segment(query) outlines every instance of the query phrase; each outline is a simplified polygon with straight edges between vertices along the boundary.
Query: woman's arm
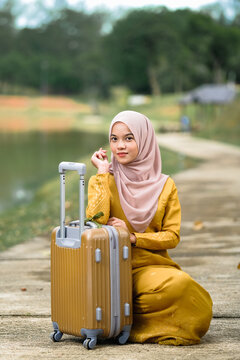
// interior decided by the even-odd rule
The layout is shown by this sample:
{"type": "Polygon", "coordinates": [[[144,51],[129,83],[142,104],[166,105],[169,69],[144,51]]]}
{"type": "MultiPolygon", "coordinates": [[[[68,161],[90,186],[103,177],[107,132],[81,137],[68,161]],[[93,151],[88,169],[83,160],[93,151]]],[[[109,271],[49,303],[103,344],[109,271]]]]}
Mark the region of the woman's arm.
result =
{"type": "Polygon", "coordinates": [[[104,213],[104,216],[100,217],[97,221],[102,224],[106,224],[109,218],[110,212],[110,202],[109,179],[109,172],[104,174],[98,174],[90,178],[88,186],[88,205],[86,211],[86,216],[91,217],[95,215],[100,211],[104,213]]]}
{"type": "Polygon", "coordinates": [[[109,165],[108,160],[106,155],[106,151],[101,148],[94,153],[91,159],[92,163],[98,170],[98,174],[90,178],[88,186],[88,205],[86,211],[86,217],[91,217],[95,215],[100,211],[104,213],[104,215],[98,219],[98,222],[102,224],[106,224],[109,218],[110,212],[110,202],[109,179],[109,165]]]}
{"type": "Polygon", "coordinates": [[[180,240],[181,209],[180,204],[178,197],[177,190],[174,183],[172,191],[169,197],[166,205],[164,217],[163,217],[161,230],[157,232],[147,233],[134,233],[136,237],[136,246],[142,248],[153,250],[162,250],[171,249],[176,247],[180,240]]]}

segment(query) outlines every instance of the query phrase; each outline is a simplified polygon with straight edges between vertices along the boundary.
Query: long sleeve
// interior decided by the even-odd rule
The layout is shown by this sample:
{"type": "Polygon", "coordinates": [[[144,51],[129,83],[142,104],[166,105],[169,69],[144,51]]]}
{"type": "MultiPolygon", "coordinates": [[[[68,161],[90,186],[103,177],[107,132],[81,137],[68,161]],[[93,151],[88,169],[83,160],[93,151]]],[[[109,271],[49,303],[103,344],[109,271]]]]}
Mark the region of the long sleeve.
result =
{"type": "Polygon", "coordinates": [[[97,221],[102,224],[106,224],[109,218],[110,210],[110,202],[109,179],[109,173],[104,174],[98,174],[90,178],[88,185],[88,205],[86,211],[86,216],[89,217],[93,216],[101,211],[104,213],[104,216],[100,217],[97,221]]]}
{"type": "Polygon", "coordinates": [[[165,212],[160,225],[159,226],[159,231],[156,232],[134,233],[136,237],[136,246],[142,248],[153,250],[164,250],[171,249],[177,246],[180,240],[180,233],[181,213],[181,209],[176,187],[173,181],[172,190],[166,202],[165,212]]]}

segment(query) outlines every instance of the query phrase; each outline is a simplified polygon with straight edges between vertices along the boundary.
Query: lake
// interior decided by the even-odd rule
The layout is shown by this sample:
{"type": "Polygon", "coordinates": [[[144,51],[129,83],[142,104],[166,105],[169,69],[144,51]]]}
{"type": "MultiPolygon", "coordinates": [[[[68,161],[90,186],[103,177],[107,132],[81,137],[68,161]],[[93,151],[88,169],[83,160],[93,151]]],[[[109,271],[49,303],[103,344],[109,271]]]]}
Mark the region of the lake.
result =
{"type": "Polygon", "coordinates": [[[0,162],[1,166],[0,187],[0,212],[12,207],[20,203],[27,202],[31,200],[36,190],[40,185],[58,175],[58,164],[62,161],[79,161],[80,158],[96,150],[107,142],[107,135],[82,132],[59,132],[55,133],[39,132],[31,132],[27,133],[0,133],[0,162]]]}

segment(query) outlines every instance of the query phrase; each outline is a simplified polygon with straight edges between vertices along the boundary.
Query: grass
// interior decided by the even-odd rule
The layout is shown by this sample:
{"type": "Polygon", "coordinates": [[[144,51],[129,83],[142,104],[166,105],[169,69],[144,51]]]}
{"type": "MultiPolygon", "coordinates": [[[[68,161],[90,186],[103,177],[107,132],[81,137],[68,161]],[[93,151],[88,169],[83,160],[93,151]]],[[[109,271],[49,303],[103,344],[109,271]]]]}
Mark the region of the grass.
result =
{"type": "Polygon", "coordinates": [[[177,95],[167,95],[159,97],[154,98],[146,97],[146,104],[141,105],[137,106],[129,105],[126,100],[124,101],[119,101],[113,100],[110,102],[102,102],[99,107],[99,111],[101,115],[102,115],[107,126],[106,127],[108,130],[109,123],[118,112],[125,110],[131,110],[139,112],[144,114],[151,120],[156,130],[161,126],[170,126],[173,124],[178,125],[181,114],[181,108],[178,102],[180,95],[177,95]]]}
{"type": "Polygon", "coordinates": [[[177,173],[182,171],[196,166],[201,163],[201,160],[194,159],[183,154],[174,152],[164,148],[161,148],[162,166],[162,172],[171,176],[177,173]]]}
{"type": "Polygon", "coordinates": [[[189,118],[191,122],[193,129],[193,135],[196,136],[227,143],[235,145],[240,147],[240,93],[233,103],[224,105],[203,105],[193,104],[186,107],[185,112],[189,118]]]}
{"type": "MultiPolygon", "coordinates": [[[[32,238],[38,236],[49,236],[52,229],[59,224],[59,179],[57,176],[55,179],[45,184],[40,187],[31,203],[19,206],[1,214],[0,223],[0,250],[4,250],[8,247],[32,238]]],[[[71,172],[66,175],[66,194],[67,204],[66,215],[67,213],[66,221],[77,218],[78,192],[78,178],[77,174],[71,172]]],[[[80,160],[87,164],[87,170],[86,181],[95,172],[93,167],[90,164],[89,156],[80,160]]]]}
{"type": "Polygon", "coordinates": [[[90,115],[92,112],[91,108],[87,103],[77,102],[71,98],[52,96],[46,97],[8,96],[0,96],[0,132],[17,132],[40,131],[63,131],[71,129],[77,129],[79,121],[90,115]]]}
{"type": "Polygon", "coordinates": [[[87,99],[61,97],[53,96],[49,97],[5,96],[0,96],[0,132],[50,131],[83,130],[108,133],[109,124],[113,117],[119,112],[127,109],[144,113],[148,116],[157,131],[173,130],[179,130],[180,124],[180,119],[183,114],[189,117],[193,131],[193,135],[229,143],[240,146],[240,94],[233,103],[226,105],[202,105],[194,104],[183,107],[178,104],[182,94],[174,94],[161,96],[156,98],[146,97],[146,104],[139,106],[132,106],[128,104],[128,93],[123,89],[118,89],[112,99],[107,101],[102,101],[96,105],[87,99]]]}
{"type": "Polygon", "coordinates": [[[118,112],[126,109],[133,110],[146,114],[153,124],[156,131],[179,131],[180,127],[180,119],[182,115],[186,115],[189,117],[193,136],[206,138],[240,146],[240,92],[239,92],[234,102],[224,105],[208,105],[192,104],[184,107],[178,104],[182,94],[177,94],[165,95],[158,98],[149,98],[146,104],[139,106],[133,106],[127,105],[126,101],[119,102],[115,101],[99,104],[99,110],[100,116],[104,119],[103,124],[104,131],[107,131],[110,121],[118,112]]]}
{"type": "Polygon", "coordinates": [[[98,104],[97,108],[89,101],[78,98],[72,98],[52,96],[47,97],[7,96],[0,96],[0,132],[7,132],[48,131],[84,130],[87,126],[88,131],[92,131],[97,132],[101,131],[107,133],[110,121],[119,112],[127,109],[141,112],[146,114],[151,120],[156,128],[161,124],[178,124],[181,110],[177,102],[178,96],[167,96],[151,99],[149,96],[145,105],[137,106],[130,106],[125,98],[120,97],[109,101],[103,101],[98,104]]]}

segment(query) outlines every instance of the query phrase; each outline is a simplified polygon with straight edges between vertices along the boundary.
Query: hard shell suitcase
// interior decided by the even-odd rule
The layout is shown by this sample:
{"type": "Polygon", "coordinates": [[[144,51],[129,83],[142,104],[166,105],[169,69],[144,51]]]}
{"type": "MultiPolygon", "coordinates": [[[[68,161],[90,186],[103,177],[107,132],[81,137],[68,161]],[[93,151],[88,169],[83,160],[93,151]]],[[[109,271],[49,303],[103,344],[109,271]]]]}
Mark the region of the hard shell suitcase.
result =
{"type": "Polygon", "coordinates": [[[132,283],[131,260],[131,246],[128,233],[125,229],[106,226],[97,229],[95,223],[89,222],[84,226],[84,176],[86,169],[85,164],[63,162],[59,164],[60,182],[60,197],[61,201],[60,208],[60,227],[55,228],[52,233],[51,250],[51,312],[54,331],[51,335],[52,341],[59,341],[64,333],[82,337],[84,340],[83,344],[85,348],[92,349],[96,345],[98,337],[105,338],[117,337],[119,344],[124,344],[128,339],[130,333],[132,321],[132,283]],[[74,221],[67,226],[65,224],[65,170],[77,170],[80,176],[79,200],[79,221],[74,221]]]}

